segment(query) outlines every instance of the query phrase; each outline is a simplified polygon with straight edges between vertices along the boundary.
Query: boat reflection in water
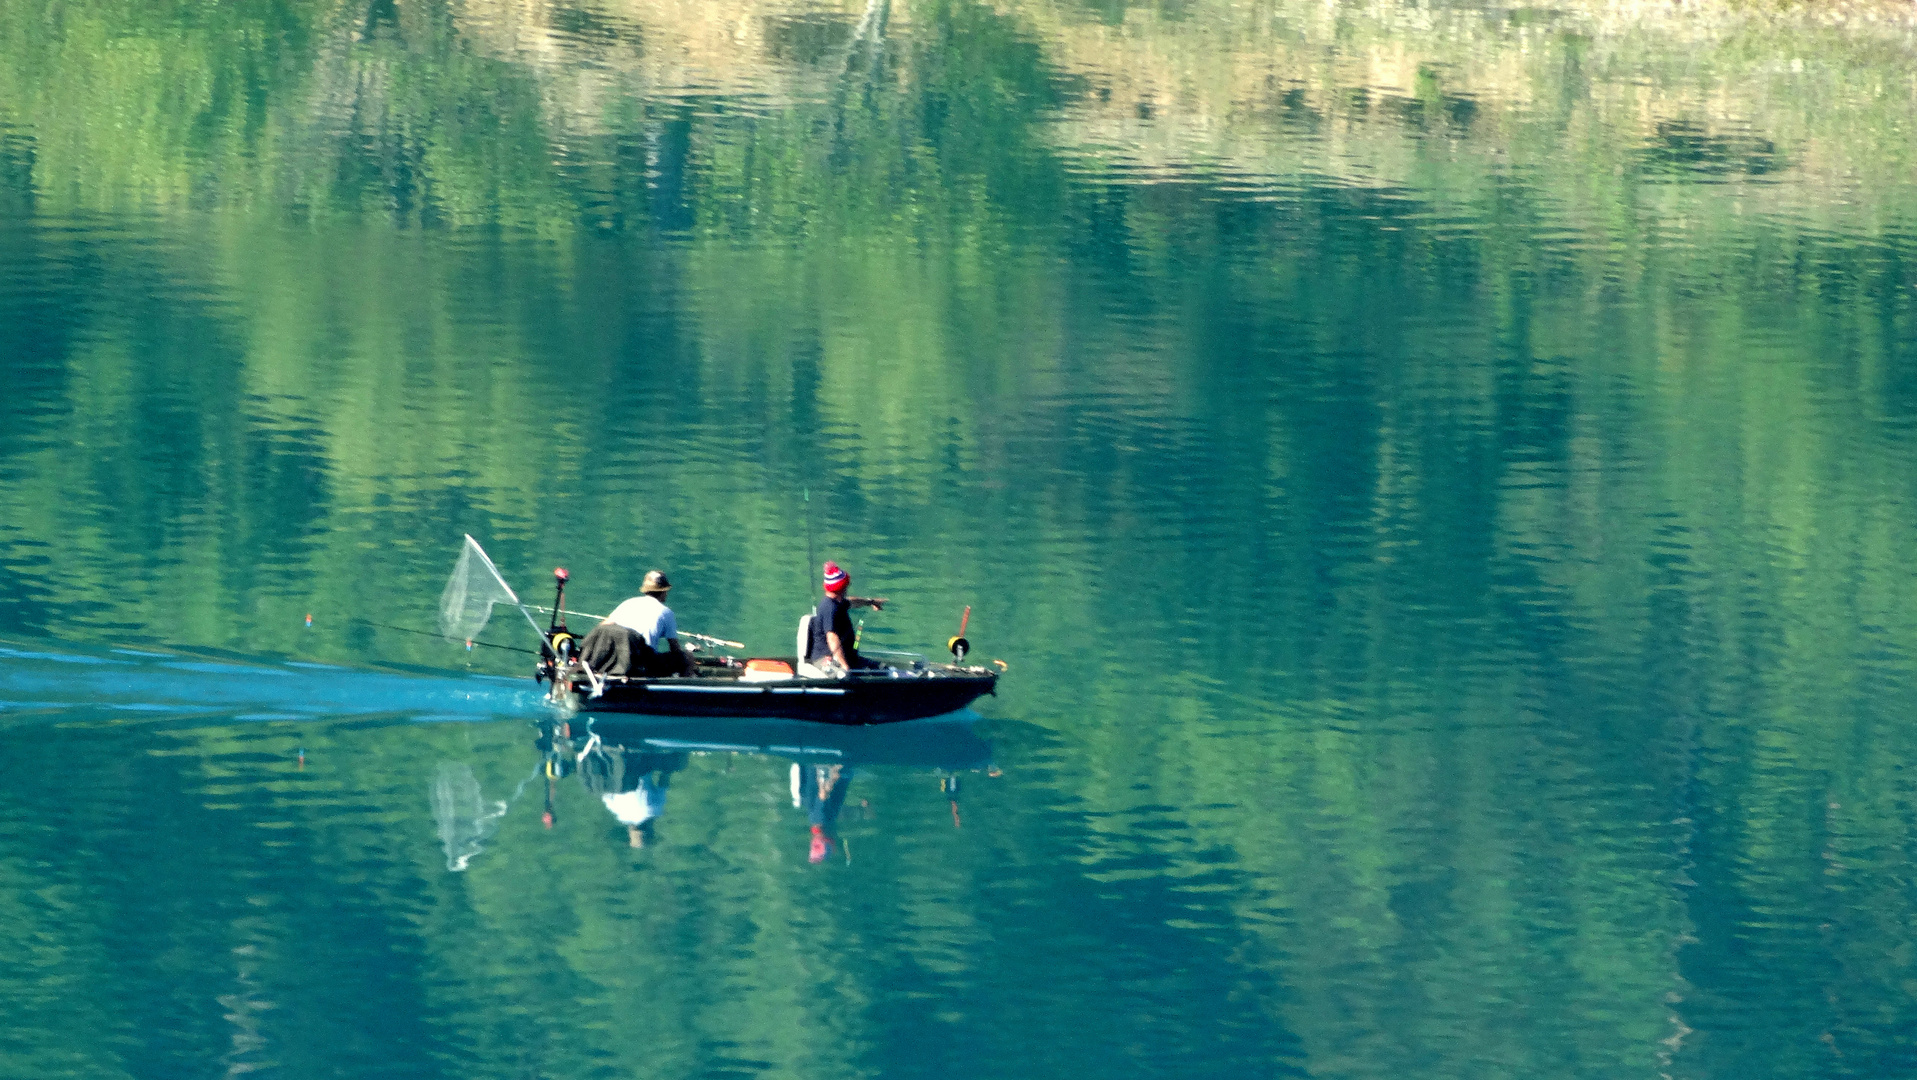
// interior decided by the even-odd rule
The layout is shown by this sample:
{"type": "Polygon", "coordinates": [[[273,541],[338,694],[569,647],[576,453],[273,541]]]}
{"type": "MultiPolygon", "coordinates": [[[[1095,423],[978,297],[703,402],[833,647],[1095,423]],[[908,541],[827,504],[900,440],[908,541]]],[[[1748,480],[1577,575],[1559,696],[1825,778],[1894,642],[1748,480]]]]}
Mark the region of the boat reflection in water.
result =
{"type": "Polygon", "coordinates": [[[566,776],[575,777],[626,830],[629,846],[640,849],[656,841],[656,822],[665,809],[673,775],[686,768],[694,756],[741,754],[789,760],[789,794],[794,808],[805,811],[809,833],[809,859],[816,863],[845,848],[837,826],[857,774],[866,767],[886,767],[934,773],[957,826],[960,773],[982,771],[995,776],[990,745],[974,731],[975,716],[967,714],[872,727],[841,727],[777,719],[728,719],[721,728],[710,721],[595,714],[542,722],[535,745],[543,756],[547,790],[544,822],[549,828],[555,823],[555,793],[566,776]]]}

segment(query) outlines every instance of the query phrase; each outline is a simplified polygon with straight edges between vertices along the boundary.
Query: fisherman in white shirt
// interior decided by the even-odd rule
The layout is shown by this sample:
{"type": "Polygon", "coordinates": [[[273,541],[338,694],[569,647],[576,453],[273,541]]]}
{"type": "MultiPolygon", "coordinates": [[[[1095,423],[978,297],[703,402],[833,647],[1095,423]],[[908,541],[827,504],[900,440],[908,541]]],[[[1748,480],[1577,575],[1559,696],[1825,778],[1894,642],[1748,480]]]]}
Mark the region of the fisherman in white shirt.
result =
{"type": "Polygon", "coordinates": [[[671,586],[665,574],[657,569],[647,573],[642,584],[641,595],[630,598],[618,605],[607,618],[608,622],[623,626],[641,635],[655,652],[678,649],[675,615],[663,601],[671,586]]]}
{"type": "Polygon", "coordinates": [[[663,601],[672,586],[663,571],[652,570],[645,575],[640,594],[621,603],[581,643],[581,659],[601,674],[641,676],[688,674],[691,669],[690,657],[680,647],[674,613],[663,601]]]}

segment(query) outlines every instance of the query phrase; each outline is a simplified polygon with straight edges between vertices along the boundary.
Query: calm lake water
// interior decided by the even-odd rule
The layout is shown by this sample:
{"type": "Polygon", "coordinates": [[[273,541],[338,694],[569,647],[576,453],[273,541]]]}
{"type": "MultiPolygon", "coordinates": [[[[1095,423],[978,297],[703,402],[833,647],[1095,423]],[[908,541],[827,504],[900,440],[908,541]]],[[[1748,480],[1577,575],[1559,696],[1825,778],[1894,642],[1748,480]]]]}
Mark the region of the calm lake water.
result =
{"type": "MultiPolygon", "coordinates": [[[[929,1077],[1716,1078],[1917,1076],[1917,81],[1917,29],[1904,7],[1498,7],[1284,0],[578,0],[0,1],[0,1013],[0,1074],[23,1077],[929,1077]],[[429,629],[464,532],[533,600],[568,566],[573,607],[603,612],[663,567],[682,626],[780,651],[830,557],[891,606],[864,619],[867,644],[937,650],[970,604],[974,653],[1010,669],[973,715],[866,732],[775,725],[634,728],[611,756],[549,731],[522,655],[387,628],[429,629]],[[643,779],[651,819],[629,831],[603,801],[605,762],[643,779]]],[[[497,617],[485,640],[523,648],[530,635],[497,617]]]]}

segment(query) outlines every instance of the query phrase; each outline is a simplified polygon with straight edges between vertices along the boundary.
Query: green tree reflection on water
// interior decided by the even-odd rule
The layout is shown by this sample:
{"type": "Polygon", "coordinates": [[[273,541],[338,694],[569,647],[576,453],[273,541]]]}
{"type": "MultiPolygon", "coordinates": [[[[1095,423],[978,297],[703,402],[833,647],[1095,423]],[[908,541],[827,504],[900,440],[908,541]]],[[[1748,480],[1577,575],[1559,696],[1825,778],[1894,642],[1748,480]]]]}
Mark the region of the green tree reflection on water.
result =
{"type": "Polygon", "coordinates": [[[955,832],[918,777],[861,780],[898,827],[870,827],[859,864],[829,877],[795,859],[793,826],[754,798],[785,783],[774,763],[699,764],[677,780],[668,844],[629,858],[575,790],[555,844],[519,811],[468,873],[451,876],[418,826],[436,761],[472,757],[490,794],[533,766],[520,727],[68,726],[51,738],[86,794],[48,799],[46,731],[8,726],[0,938],[29,974],[2,980],[10,1058],[32,1074],[200,1074],[212,1061],[318,1071],[566,1076],[768,1071],[792,1074],[1895,1075],[1911,1067],[1910,735],[1913,366],[1917,357],[1908,23],[1710,10],[1689,17],[1270,5],[732,5],[712,19],[663,5],[3,3],[0,12],[0,324],[9,328],[0,429],[0,633],[106,645],[156,640],[339,661],[449,664],[444,648],[349,622],[375,612],[423,624],[460,532],[475,532],[528,592],[564,561],[587,611],[617,600],[645,564],[672,567],[686,621],[775,648],[809,595],[807,531],[901,603],[880,639],[935,643],[970,602],[981,647],[1015,664],[989,728],[1009,769],[955,832]]]}

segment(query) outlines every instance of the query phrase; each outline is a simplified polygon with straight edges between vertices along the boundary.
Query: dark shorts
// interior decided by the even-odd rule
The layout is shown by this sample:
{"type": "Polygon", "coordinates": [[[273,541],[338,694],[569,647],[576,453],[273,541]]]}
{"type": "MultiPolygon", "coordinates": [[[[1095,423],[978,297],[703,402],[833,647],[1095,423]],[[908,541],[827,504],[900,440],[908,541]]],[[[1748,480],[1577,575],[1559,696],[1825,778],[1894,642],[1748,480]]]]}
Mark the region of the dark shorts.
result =
{"type": "Polygon", "coordinates": [[[588,633],[579,645],[579,658],[597,674],[624,677],[650,677],[683,674],[686,666],[682,654],[670,651],[663,653],[653,650],[637,632],[613,623],[601,623],[588,633]]]}

